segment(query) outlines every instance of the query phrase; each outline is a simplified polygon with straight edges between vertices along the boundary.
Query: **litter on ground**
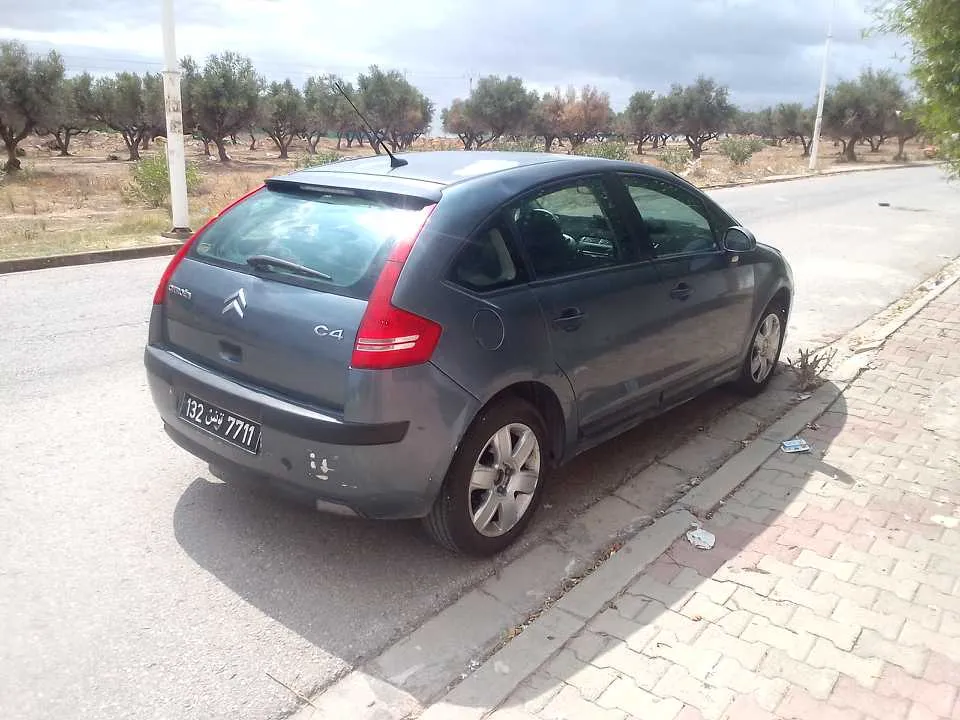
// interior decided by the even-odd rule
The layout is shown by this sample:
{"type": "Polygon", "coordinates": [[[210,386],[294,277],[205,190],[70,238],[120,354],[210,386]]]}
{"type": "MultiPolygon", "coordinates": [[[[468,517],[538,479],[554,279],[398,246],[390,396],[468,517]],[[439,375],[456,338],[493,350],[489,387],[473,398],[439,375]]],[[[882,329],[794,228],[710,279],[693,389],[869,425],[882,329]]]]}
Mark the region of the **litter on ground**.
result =
{"type": "Polygon", "coordinates": [[[810,452],[811,449],[808,443],[802,438],[794,438],[794,439],[782,441],[781,446],[783,452],[790,453],[801,453],[810,452]]]}
{"type": "Polygon", "coordinates": [[[708,550],[714,547],[716,538],[713,534],[706,530],[698,527],[687,532],[686,535],[687,540],[697,549],[708,550]]]}

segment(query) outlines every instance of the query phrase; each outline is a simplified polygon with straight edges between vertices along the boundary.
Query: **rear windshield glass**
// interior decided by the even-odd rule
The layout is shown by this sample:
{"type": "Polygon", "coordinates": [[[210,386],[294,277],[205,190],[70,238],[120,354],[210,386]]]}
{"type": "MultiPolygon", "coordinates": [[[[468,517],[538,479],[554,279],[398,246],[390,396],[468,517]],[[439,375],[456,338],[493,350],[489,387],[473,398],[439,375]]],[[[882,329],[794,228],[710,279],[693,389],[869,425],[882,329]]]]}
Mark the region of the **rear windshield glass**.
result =
{"type": "Polygon", "coordinates": [[[264,189],[251,196],[228,211],[199,237],[192,251],[193,256],[273,279],[360,298],[367,299],[396,240],[416,232],[426,201],[417,198],[335,189],[305,189],[301,185],[287,189],[264,189]],[[263,257],[285,261],[316,272],[316,276],[287,266],[263,264],[263,257]],[[261,262],[250,265],[247,259],[259,255],[261,262]]]}

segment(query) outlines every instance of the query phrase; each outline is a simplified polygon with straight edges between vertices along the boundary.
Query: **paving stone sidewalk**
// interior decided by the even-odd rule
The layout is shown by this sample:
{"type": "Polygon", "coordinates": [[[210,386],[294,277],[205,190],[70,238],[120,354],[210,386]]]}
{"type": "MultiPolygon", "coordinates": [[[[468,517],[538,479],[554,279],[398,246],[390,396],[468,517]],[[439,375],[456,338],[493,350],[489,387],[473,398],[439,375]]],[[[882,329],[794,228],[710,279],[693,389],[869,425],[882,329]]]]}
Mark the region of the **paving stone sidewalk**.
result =
{"type": "Polygon", "coordinates": [[[775,454],[703,525],[717,536],[712,550],[696,550],[682,537],[545,665],[535,672],[489,717],[495,720],[628,720],[757,720],[769,718],[815,720],[960,720],[960,289],[959,282],[924,309],[886,342],[871,365],[803,436],[815,448],[811,454],[775,454]]]}

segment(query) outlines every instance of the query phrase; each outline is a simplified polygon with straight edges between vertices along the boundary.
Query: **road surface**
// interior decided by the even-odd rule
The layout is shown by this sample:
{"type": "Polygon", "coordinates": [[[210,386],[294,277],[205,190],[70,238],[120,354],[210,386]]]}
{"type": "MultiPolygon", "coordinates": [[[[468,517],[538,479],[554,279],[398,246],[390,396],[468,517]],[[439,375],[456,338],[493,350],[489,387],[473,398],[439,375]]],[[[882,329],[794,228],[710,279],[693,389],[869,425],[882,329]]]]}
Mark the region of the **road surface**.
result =
{"type": "MultiPolygon", "coordinates": [[[[275,718],[294,707],[293,695],[269,678],[266,672],[307,694],[423,620],[489,571],[489,563],[453,558],[424,541],[411,523],[374,523],[322,516],[259,493],[221,484],[211,478],[204,465],[173,446],[162,431],[147,392],[141,358],[149,302],[166,257],[0,276],[0,678],[0,718],[275,718]]],[[[926,168],[853,174],[718,191],[713,194],[764,239],[781,247],[795,268],[798,297],[788,348],[834,339],[891,302],[960,253],[960,188],[947,185],[937,168],[926,168]]],[[[721,392],[712,394],[583,457],[556,480],[527,542],[618,483],[625,473],[669,439],[695,428],[733,402],[721,392]]]]}

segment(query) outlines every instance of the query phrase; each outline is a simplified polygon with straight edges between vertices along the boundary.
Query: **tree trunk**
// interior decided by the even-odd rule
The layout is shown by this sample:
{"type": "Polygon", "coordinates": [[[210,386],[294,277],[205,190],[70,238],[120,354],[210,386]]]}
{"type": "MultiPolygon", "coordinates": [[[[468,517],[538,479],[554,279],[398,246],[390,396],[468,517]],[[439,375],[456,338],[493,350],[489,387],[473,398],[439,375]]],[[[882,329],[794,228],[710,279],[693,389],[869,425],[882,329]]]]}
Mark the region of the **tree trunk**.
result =
{"type": "Polygon", "coordinates": [[[71,138],[71,133],[69,129],[64,129],[62,130],[58,130],[53,133],[55,140],[59,156],[64,157],[69,156],[68,148],[71,138]]]}
{"type": "Polygon", "coordinates": [[[552,147],[555,140],[555,136],[549,135],[544,135],[544,152],[551,152],[552,147]]]}
{"type": "Polygon", "coordinates": [[[643,155],[643,147],[645,140],[646,139],[638,139],[636,143],[636,151],[638,155],[643,155]]]}
{"type": "Polygon", "coordinates": [[[343,133],[339,131],[337,133],[337,141],[336,148],[338,151],[342,149],[342,145],[343,133]]]}
{"type": "Polygon", "coordinates": [[[4,137],[4,143],[7,153],[8,158],[4,166],[4,171],[11,174],[21,170],[21,164],[16,152],[17,148],[17,142],[12,138],[4,137]]]}
{"type": "MultiPolygon", "coordinates": [[[[347,147],[349,150],[352,146],[353,140],[353,133],[350,132],[346,133],[345,138],[347,143],[347,147]]],[[[338,142],[338,149],[340,149],[339,146],[339,139],[338,142]]]]}
{"type": "Polygon", "coordinates": [[[875,140],[873,137],[869,137],[868,142],[870,146],[870,152],[875,153],[879,151],[880,146],[880,142],[875,140]]]}
{"type": "Polygon", "coordinates": [[[143,136],[141,143],[141,147],[145,152],[148,148],[150,140],[150,134],[146,132],[143,136]]]}
{"type": "Polygon", "coordinates": [[[690,136],[686,136],[685,138],[691,151],[692,157],[695,160],[701,158],[704,141],[701,137],[693,138],[690,136]]]}
{"type": "Polygon", "coordinates": [[[856,155],[856,143],[859,138],[854,137],[844,143],[843,154],[844,159],[850,162],[854,162],[857,160],[856,155]]]}
{"type": "Polygon", "coordinates": [[[257,149],[257,139],[255,134],[251,130],[249,133],[250,140],[249,151],[253,151],[257,149]]]}
{"type": "Polygon", "coordinates": [[[802,144],[803,150],[802,157],[809,157],[810,153],[810,147],[812,140],[808,141],[803,135],[800,135],[799,138],[802,144]]]}
{"type": "Polygon", "coordinates": [[[224,142],[222,138],[215,138],[213,141],[217,148],[219,160],[222,162],[227,162],[231,160],[227,153],[224,142]]]}
{"type": "Polygon", "coordinates": [[[137,161],[141,159],[139,150],[141,139],[139,136],[132,131],[124,130],[121,134],[129,154],[128,161],[137,161]]]}
{"type": "Polygon", "coordinates": [[[307,146],[307,150],[308,154],[312,155],[316,154],[316,149],[321,137],[321,133],[311,133],[306,136],[307,146]]]}
{"type": "Polygon", "coordinates": [[[204,150],[205,156],[210,157],[211,155],[210,141],[205,136],[202,140],[204,146],[204,150]]]}
{"type": "Polygon", "coordinates": [[[279,146],[280,152],[279,159],[288,159],[288,149],[293,139],[293,136],[289,136],[285,142],[281,139],[279,146]]]}
{"type": "Polygon", "coordinates": [[[898,138],[898,151],[893,160],[899,162],[906,162],[906,156],[904,152],[905,143],[907,142],[908,138],[898,138]]]}

